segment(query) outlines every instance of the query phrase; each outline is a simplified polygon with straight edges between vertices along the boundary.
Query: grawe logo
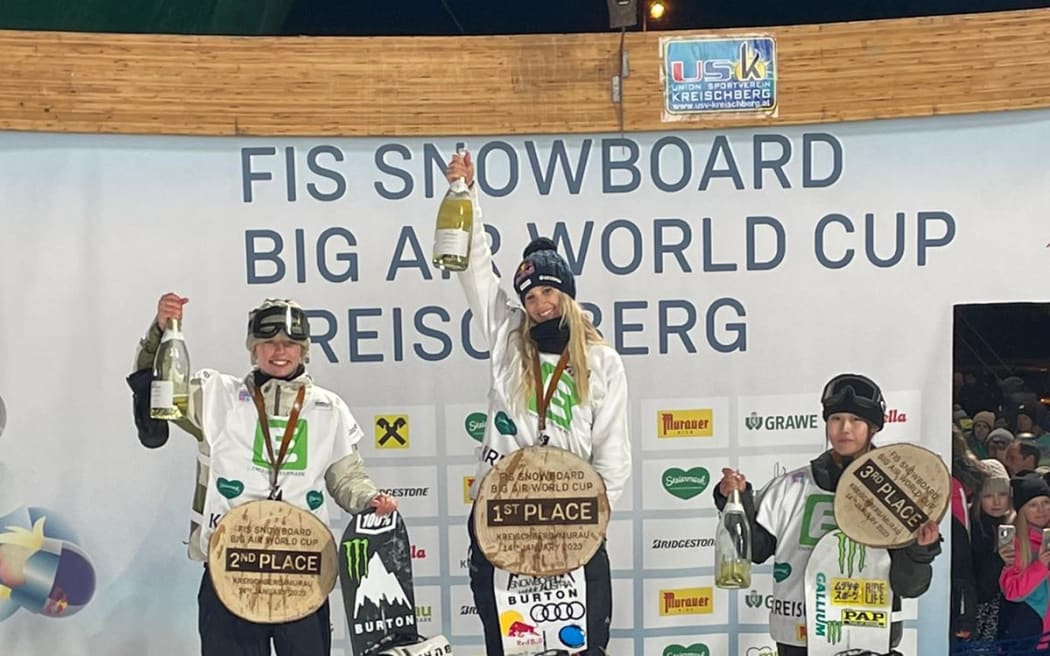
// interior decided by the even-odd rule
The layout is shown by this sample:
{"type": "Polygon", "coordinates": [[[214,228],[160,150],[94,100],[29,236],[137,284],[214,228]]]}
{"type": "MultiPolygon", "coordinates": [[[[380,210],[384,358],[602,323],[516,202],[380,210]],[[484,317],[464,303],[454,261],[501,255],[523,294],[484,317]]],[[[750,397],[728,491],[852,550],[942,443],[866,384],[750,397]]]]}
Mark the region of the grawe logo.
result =
{"type": "Polygon", "coordinates": [[[480,412],[474,412],[467,415],[464,422],[464,427],[468,435],[474,440],[478,442],[482,442],[487,422],[487,414],[480,412]]]}
{"type": "Polygon", "coordinates": [[[887,410],[884,416],[884,423],[903,423],[907,422],[907,414],[895,408],[887,410]]]}
{"type": "Polygon", "coordinates": [[[661,410],[657,412],[657,438],[678,438],[711,437],[713,433],[713,414],[711,409],[693,409],[689,410],[661,410]]]}
{"type": "Polygon", "coordinates": [[[763,416],[753,411],[744,421],[746,428],[750,430],[764,430],[769,431],[815,429],[819,428],[818,414],[779,414],[763,416]]]}
{"type": "Polygon", "coordinates": [[[769,599],[771,604],[772,595],[763,595],[756,590],[751,590],[745,597],[745,602],[748,607],[753,608],[760,608],[767,605],[767,598],[769,599]]]}
{"type": "Polygon", "coordinates": [[[713,610],[713,588],[709,587],[689,588],[665,590],[659,590],[659,615],[664,616],[699,614],[711,614],[713,610]]]}
{"type": "Polygon", "coordinates": [[[672,495],[684,500],[691,499],[704,491],[710,482],[710,475],[707,469],[702,467],[693,467],[687,471],[677,467],[673,467],[664,471],[662,478],[662,483],[665,490],[672,495]]]}
{"type": "Polygon", "coordinates": [[[662,652],[662,656],[710,656],[710,651],[706,644],[702,643],[695,643],[688,646],[684,646],[679,644],[675,644],[667,645],[662,652]]]}

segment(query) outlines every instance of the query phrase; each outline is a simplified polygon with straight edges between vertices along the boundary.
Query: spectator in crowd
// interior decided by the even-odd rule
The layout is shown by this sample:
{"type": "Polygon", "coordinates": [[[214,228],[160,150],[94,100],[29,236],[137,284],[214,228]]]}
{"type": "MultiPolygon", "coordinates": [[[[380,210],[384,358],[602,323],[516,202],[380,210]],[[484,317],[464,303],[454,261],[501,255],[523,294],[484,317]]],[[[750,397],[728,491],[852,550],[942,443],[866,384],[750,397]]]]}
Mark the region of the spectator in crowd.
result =
{"type": "Polygon", "coordinates": [[[1010,431],[1004,428],[995,428],[989,434],[987,441],[988,456],[1005,464],[1005,453],[1010,444],[1014,441],[1014,437],[1010,431]]]}
{"type": "Polygon", "coordinates": [[[952,513],[951,530],[951,635],[953,641],[969,639],[976,632],[976,610],[977,598],[976,581],[971,549],[968,504],[969,499],[982,489],[984,475],[980,463],[969,449],[966,440],[958,427],[952,426],[952,448],[953,454],[951,486],[951,509],[952,513]]]}
{"type": "Polygon", "coordinates": [[[966,435],[967,445],[972,453],[979,459],[984,459],[989,457],[987,446],[987,441],[995,423],[996,416],[990,411],[978,411],[973,418],[972,430],[966,435]]]}
{"type": "Polygon", "coordinates": [[[1050,525],[1050,484],[1045,475],[1030,470],[1014,476],[1011,481],[1013,507],[1017,512],[1014,525],[1016,529],[1012,561],[1006,563],[1001,573],[999,581],[1003,597],[1008,601],[1019,602],[1009,617],[1000,619],[1000,634],[1003,639],[1012,640],[1030,638],[1029,653],[1046,649],[1050,644],[1050,599],[1047,594],[1050,559],[1050,549],[1042,549],[1042,531],[1050,525]]]}
{"type": "MultiPolygon", "coordinates": [[[[975,640],[990,641],[998,638],[998,628],[1001,616],[1009,623],[1008,615],[1012,610],[1013,602],[1004,602],[999,585],[999,579],[1004,563],[999,551],[998,538],[999,525],[1013,524],[1015,513],[1011,503],[1010,478],[1002,463],[994,459],[985,459],[980,462],[984,477],[982,487],[972,506],[970,528],[971,558],[976,586],[977,599],[975,640]]],[[[1012,557],[1012,544],[1004,552],[1007,558],[1012,557]]]]}
{"type": "Polygon", "coordinates": [[[1004,460],[1004,464],[1011,476],[1016,476],[1019,472],[1035,470],[1038,466],[1040,455],[1039,447],[1030,440],[1019,439],[1015,439],[1006,449],[1004,460]]]}

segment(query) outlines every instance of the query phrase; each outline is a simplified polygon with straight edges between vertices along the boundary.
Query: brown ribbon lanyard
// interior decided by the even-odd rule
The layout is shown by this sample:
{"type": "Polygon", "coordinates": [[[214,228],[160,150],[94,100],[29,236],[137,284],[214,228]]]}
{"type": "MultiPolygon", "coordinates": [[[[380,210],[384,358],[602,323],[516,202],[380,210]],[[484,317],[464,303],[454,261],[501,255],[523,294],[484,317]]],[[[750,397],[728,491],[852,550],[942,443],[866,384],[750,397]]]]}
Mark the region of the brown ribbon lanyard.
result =
{"type": "Polygon", "coordinates": [[[546,421],[546,414],[551,400],[569,361],[569,353],[567,348],[562,354],[552,375],[548,382],[546,391],[543,390],[541,368],[538,353],[533,358],[535,391],[538,417],[538,436],[541,446],[545,446],[549,438],[545,435],[546,421]]]}
{"type": "Polygon", "coordinates": [[[277,482],[279,471],[285,460],[292,436],[295,431],[305,394],[306,389],[303,385],[299,389],[292,407],[276,459],[274,455],[268,418],[260,389],[255,385],[252,390],[267,454],[271,469],[270,476],[270,499],[280,500],[277,482]]]}

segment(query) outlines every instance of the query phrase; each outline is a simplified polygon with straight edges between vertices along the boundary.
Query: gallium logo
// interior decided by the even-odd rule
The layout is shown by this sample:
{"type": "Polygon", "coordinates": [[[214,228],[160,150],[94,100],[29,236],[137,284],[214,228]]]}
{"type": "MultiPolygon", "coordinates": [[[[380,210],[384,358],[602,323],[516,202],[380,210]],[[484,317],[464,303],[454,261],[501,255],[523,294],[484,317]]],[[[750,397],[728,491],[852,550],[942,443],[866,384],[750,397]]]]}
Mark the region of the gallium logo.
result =
{"type": "Polygon", "coordinates": [[[749,416],[745,417],[745,427],[750,430],[763,430],[770,431],[815,429],[819,427],[817,414],[782,414],[763,416],[753,411],[749,416]]]}
{"type": "Polygon", "coordinates": [[[657,412],[657,438],[686,438],[709,437],[713,436],[713,413],[711,409],[693,409],[689,410],[661,410],[657,412]]]}
{"type": "Polygon", "coordinates": [[[688,588],[665,590],[659,590],[659,615],[664,616],[702,614],[711,614],[713,610],[713,589],[709,587],[700,587],[698,588],[688,588]]]}

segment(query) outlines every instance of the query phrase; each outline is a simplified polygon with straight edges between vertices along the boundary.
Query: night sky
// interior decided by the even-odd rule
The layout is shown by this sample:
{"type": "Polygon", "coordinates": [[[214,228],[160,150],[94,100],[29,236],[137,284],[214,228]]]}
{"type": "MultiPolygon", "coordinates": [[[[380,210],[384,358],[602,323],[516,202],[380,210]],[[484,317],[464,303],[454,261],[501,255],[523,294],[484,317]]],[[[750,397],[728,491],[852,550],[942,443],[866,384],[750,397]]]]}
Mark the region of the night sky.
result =
{"type": "MultiPolygon", "coordinates": [[[[533,3],[516,0],[392,0],[385,2],[362,2],[358,0],[298,0],[290,10],[283,30],[288,34],[331,35],[423,35],[602,32],[610,30],[606,0],[541,0],[533,3]],[[458,28],[453,14],[463,28],[458,28]]],[[[666,0],[669,9],[663,21],[649,24],[649,29],[685,29],[764,26],[816,23],[1047,7],[1050,0],[801,0],[666,0]]]]}

